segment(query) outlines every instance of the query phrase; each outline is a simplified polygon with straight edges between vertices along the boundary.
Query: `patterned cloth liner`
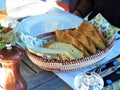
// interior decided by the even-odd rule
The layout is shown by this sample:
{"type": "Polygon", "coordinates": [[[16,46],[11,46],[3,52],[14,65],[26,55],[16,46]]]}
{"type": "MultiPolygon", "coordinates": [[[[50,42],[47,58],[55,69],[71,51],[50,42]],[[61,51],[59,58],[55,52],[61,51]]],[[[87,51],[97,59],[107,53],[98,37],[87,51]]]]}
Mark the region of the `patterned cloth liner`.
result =
{"type": "Polygon", "coordinates": [[[98,28],[99,28],[99,29],[106,37],[108,45],[109,44],[110,44],[112,40],[115,36],[118,31],[120,31],[120,29],[112,25],[99,13],[100,14],[96,14],[98,15],[89,22],[91,23],[98,28]]]}
{"type": "MultiPolygon", "coordinates": [[[[116,71],[104,77],[103,78],[104,82],[104,86],[110,85],[114,82],[118,80],[119,77],[120,79],[120,67],[116,70],[116,71]]],[[[101,72],[113,66],[118,66],[119,65],[120,66],[120,55],[118,55],[118,56],[112,59],[107,63],[102,65],[100,68],[101,71],[99,72],[101,72]]],[[[107,72],[107,71],[106,70],[106,72],[107,72]]]]}

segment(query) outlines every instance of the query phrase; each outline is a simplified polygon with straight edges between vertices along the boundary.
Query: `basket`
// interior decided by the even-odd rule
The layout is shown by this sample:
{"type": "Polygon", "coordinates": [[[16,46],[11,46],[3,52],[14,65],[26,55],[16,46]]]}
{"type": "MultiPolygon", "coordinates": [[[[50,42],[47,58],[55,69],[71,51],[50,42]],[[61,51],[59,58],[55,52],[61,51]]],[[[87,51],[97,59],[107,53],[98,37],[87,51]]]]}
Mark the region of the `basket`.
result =
{"type": "MultiPolygon", "coordinates": [[[[41,68],[48,71],[58,72],[61,71],[71,71],[86,67],[97,63],[107,56],[111,51],[113,46],[115,42],[115,38],[114,38],[108,47],[105,49],[96,53],[96,54],[88,56],[83,58],[72,60],[54,60],[54,59],[52,60],[46,59],[30,52],[26,47],[25,50],[28,56],[32,62],[41,68]]],[[[43,45],[48,42],[55,39],[55,32],[49,32],[51,33],[46,33],[38,36],[38,38],[39,38],[44,42],[41,42],[41,45],[43,45]]]]}

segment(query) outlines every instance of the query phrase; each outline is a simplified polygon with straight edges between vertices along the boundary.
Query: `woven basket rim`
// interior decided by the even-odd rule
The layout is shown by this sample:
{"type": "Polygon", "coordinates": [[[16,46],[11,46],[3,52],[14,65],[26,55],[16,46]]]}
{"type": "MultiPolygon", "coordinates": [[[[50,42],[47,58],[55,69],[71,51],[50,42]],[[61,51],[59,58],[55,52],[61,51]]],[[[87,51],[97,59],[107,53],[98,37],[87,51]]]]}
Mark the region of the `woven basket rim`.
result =
{"type": "MultiPolygon", "coordinates": [[[[90,58],[98,57],[96,56],[101,55],[106,52],[112,48],[115,42],[115,38],[114,38],[109,46],[103,50],[99,52],[89,56],[84,57],[79,59],[76,59],[72,60],[74,59],[68,60],[60,60],[52,59],[52,60],[44,58],[35,54],[34,53],[35,56],[40,58],[44,60],[46,62],[59,63],[64,63],[62,64],[67,63],[74,63],[78,61],[82,61],[92,59],[90,58]]],[[[25,51],[27,50],[29,53],[29,51],[26,46],[25,51]]],[[[31,52],[30,51],[30,53],[31,53],[31,52]]],[[[32,54],[33,54],[33,53],[32,52],[32,54]]]]}

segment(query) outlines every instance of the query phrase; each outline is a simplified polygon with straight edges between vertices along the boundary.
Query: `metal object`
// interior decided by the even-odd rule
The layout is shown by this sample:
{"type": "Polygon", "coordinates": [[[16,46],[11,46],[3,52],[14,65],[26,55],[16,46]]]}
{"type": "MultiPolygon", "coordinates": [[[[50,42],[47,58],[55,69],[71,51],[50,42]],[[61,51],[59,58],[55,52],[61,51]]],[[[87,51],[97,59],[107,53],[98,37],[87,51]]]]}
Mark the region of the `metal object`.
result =
{"type": "Polygon", "coordinates": [[[113,66],[109,68],[104,70],[105,71],[100,72],[99,75],[103,77],[107,76],[114,72],[119,68],[120,68],[120,65],[116,66],[113,66]]]}

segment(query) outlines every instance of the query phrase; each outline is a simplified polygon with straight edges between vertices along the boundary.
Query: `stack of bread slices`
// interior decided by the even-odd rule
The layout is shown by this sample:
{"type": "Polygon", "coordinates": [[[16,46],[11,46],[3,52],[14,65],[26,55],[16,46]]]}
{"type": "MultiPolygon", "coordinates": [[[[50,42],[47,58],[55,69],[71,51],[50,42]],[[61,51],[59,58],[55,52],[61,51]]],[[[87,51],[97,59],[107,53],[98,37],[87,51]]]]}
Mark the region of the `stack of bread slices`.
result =
{"type": "MultiPolygon", "coordinates": [[[[57,41],[53,41],[49,42],[43,46],[46,48],[54,49],[59,50],[64,50],[68,53],[74,58],[71,59],[77,59],[85,57],[91,55],[95,54],[97,51],[98,50],[104,50],[106,47],[105,37],[103,35],[99,30],[99,29],[93,26],[93,25],[86,21],[83,21],[81,25],[74,30],[55,30],[56,40],[57,41]]],[[[57,55],[61,58],[59,59],[63,59],[61,55],[57,55]]]]}

